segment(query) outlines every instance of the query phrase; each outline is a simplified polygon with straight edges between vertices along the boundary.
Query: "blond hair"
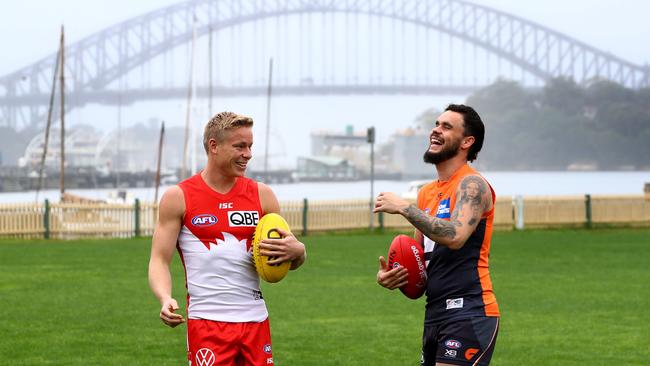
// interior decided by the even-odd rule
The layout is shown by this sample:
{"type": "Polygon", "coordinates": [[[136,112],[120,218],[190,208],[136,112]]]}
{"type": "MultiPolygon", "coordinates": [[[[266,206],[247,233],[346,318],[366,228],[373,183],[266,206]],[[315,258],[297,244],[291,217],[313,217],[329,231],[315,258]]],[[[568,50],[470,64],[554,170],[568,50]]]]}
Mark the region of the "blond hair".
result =
{"type": "Polygon", "coordinates": [[[219,144],[225,140],[225,131],[241,127],[249,127],[253,125],[253,120],[252,118],[227,111],[216,114],[209,120],[204,129],[203,144],[207,154],[209,147],[208,143],[210,139],[216,139],[219,144]]]}

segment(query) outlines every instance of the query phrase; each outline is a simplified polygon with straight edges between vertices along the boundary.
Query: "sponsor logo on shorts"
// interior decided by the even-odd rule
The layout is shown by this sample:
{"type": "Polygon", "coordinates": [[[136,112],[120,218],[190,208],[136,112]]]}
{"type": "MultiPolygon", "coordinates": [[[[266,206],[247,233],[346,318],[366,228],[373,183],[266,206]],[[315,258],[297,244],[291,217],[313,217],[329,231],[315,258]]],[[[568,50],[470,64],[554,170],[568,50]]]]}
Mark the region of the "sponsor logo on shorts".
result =
{"type": "Polygon", "coordinates": [[[210,366],[214,365],[215,360],[215,356],[212,350],[207,348],[201,348],[196,352],[195,359],[197,365],[200,366],[210,366]]]}
{"type": "Polygon", "coordinates": [[[271,358],[267,358],[266,363],[268,365],[273,365],[274,363],[272,356],[271,358]]]}
{"type": "Polygon", "coordinates": [[[456,299],[447,299],[446,302],[446,310],[453,309],[463,308],[463,298],[458,298],[456,299]]]}
{"type": "Polygon", "coordinates": [[[194,216],[191,221],[192,225],[197,226],[205,226],[203,227],[211,226],[217,223],[217,219],[214,215],[208,214],[199,214],[201,215],[194,216]]]}
{"type": "Polygon", "coordinates": [[[453,339],[450,339],[445,342],[445,346],[448,348],[454,349],[458,349],[462,347],[462,346],[461,342],[453,339]]]}
{"type": "Polygon", "coordinates": [[[259,220],[259,211],[228,211],[228,218],[230,227],[255,227],[259,220]]]}
{"type": "Polygon", "coordinates": [[[457,356],[457,351],[455,350],[449,349],[445,349],[445,357],[449,357],[454,358],[457,356]]]}
{"type": "Polygon", "coordinates": [[[479,352],[479,349],[473,348],[468,348],[465,352],[465,356],[466,360],[471,360],[475,355],[475,354],[479,352]]]}
{"type": "Polygon", "coordinates": [[[271,344],[266,344],[265,346],[264,344],[263,350],[265,353],[270,354],[272,353],[271,344]]]}

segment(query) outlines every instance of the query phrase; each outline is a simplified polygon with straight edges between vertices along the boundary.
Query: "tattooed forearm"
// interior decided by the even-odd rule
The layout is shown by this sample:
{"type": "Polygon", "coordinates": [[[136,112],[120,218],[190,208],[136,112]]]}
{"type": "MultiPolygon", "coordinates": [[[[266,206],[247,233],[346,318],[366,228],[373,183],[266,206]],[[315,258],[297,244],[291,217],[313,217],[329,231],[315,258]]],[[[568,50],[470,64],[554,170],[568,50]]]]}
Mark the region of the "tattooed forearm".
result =
{"type": "Polygon", "coordinates": [[[441,219],[424,212],[415,205],[410,205],[400,213],[418,230],[425,236],[452,249],[460,249],[479,223],[484,213],[492,208],[492,194],[486,181],[479,176],[465,176],[457,187],[455,203],[452,205],[449,220],[441,219]]]}
{"type": "Polygon", "coordinates": [[[456,237],[456,228],[462,225],[461,223],[456,220],[448,221],[439,219],[428,215],[414,205],[412,204],[405,209],[404,214],[408,221],[424,235],[430,238],[435,237],[439,237],[452,239],[456,237]]]}

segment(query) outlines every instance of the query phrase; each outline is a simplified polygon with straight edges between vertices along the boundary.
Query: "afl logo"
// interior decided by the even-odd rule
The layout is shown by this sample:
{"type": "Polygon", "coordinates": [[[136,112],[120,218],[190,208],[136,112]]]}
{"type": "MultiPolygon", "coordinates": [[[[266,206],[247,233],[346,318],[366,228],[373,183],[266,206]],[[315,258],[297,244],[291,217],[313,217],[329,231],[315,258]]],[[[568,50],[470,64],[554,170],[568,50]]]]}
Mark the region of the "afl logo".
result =
{"type": "Polygon", "coordinates": [[[202,214],[194,217],[193,217],[191,221],[192,225],[197,226],[209,226],[213,225],[217,223],[217,219],[214,215],[208,214],[202,214]]]}
{"type": "Polygon", "coordinates": [[[455,349],[461,348],[461,342],[451,339],[445,342],[445,346],[448,348],[455,349]]]}

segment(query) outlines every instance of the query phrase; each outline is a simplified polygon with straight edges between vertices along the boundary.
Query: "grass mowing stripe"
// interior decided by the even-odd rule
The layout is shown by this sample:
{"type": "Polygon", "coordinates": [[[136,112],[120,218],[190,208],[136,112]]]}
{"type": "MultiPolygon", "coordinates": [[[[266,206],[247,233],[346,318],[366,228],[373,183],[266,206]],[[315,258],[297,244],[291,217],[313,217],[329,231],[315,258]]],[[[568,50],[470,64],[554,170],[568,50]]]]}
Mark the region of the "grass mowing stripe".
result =
{"type": "MultiPolygon", "coordinates": [[[[650,357],[650,287],[646,285],[650,279],[650,230],[556,230],[495,233],[490,261],[492,278],[503,318],[492,365],[645,365],[650,357]]],[[[68,242],[0,240],[0,332],[0,365],[185,365],[185,328],[170,329],[163,326],[158,317],[159,305],[148,289],[147,270],[150,239],[90,240],[68,242]]],[[[308,262],[278,284],[263,284],[263,292],[269,306],[275,359],[279,366],[328,365],[415,365],[419,360],[424,300],[410,301],[398,291],[389,292],[376,285],[377,256],[385,254],[394,233],[378,234],[355,233],[310,236],[304,239],[308,246],[308,262]]],[[[184,284],[182,267],[176,255],[173,263],[174,295],[184,309],[184,284]]]]}

